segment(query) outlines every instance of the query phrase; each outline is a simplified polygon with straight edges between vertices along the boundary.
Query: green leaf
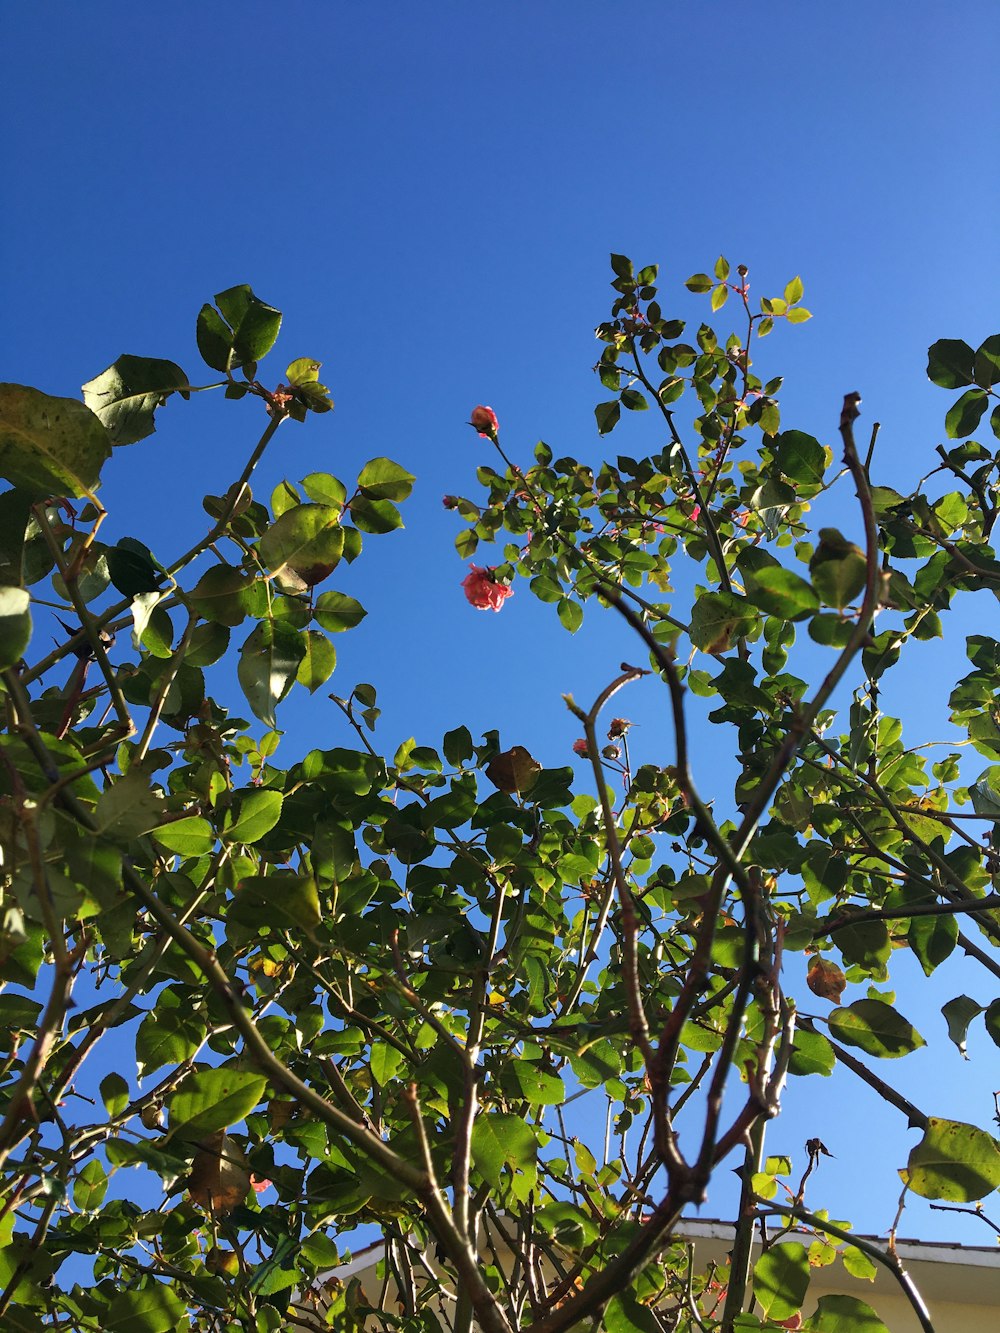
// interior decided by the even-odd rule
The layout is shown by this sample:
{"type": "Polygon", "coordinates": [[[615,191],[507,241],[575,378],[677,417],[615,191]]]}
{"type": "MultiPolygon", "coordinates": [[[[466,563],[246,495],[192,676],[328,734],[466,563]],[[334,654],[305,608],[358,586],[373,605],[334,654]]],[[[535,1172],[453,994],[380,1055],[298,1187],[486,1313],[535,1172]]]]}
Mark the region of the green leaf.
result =
{"type": "Polygon", "coordinates": [[[975,382],[974,370],[975,354],[970,346],[962,340],[952,340],[945,339],[935,342],[928,350],[927,375],[932,382],[946,389],[962,388],[975,382]]]}
{"type": "Polygon", "coordinates": [[[791,621],[803,619],[819,609],[819,599],[810,584],[792,571],[778,565],[763,567],[746,577],[747,593],[754,605],[767,614],[791,621]]]}
{"type": "Polygon", "coordinates": [[[327,473],[313,472],[302,479],[302,487],[309,499],[317,503],[339,507],[343,505],[347,495],[346,488],[340,480],[327,473]]]}
{"type": "Polygon", "coordinates": [[[990,388],[1000,381],[1000,334],[988,337],[975,352],[974,367],[975,382],[982,388],[990,388]]]}
{"type": "Polygon", "coordinates": [[[845,1270],[853,1276],[861,1280],[873,1281],[878,1269],[876,1263],[863,1251],[852,1245],[847,1245],[840,1254],[845,1270]]]}
{"type": "Polygon", "coordinates": [[[216,844],[214,831],[208,821],[198,816],[190,816],[156,827],[153,831],[153,835],[160,844],[168,850],[184,857],[195,857],[208,854],[216,844]]]}
{"type": "Polygon", "coordinates": [[[125,537],[107,551],[107,564],[111,582],[118,591],[129,599],[145,593],[157,592],[164,580],[164,576],[147,547],[137,539],[125,537]]]}
{"type": "Polygon", "coordinates": [[[861,999],[846,1007],[834,1009],[829,1016],[829,1027],[832,1036],[846,1045],[857,1047],[869,1054],[881,1058],[899,1058],[926,1044],[920,1035],[905,1018],[889,1005],[879,1000],[861,999]]]}
{"type": "Polygon", "coordinates": [[[30,641],[32,630],[32,620],[30,610],[30,595],[25,589],[0,585],[0,669],[12,668],[23,656],[30,641]]]}
{"type": "Polygon", "coordinates": [[[290,386],[299,387],[318,383],[319,373],[322,363],[309,357],[303,357],[293,360],[287,367],[285,374],[286,381],[290,386]]]}
{"type": "Polygon", "coordinates": [[[768,436],[775,436],[779,433],[780,425],[780,409],[775,401],[768,399],[760,399],[760,409],[757,420],[763,433],[768,436]]]}
{"type": "Polygon", "coordinates": [[[941,1011],[947,1022],[949,1038],[957,1047],[962,1057],[967,1059],[966,1039],[969,1025],[974,1018],[983,1012],[983,1007],[966,995],[961,995],[949,1001],[943,1006],[941,1011]]]}
{"type": "Polygon", "coordinates": [[[326,636],[318,631],[310,629],[303,632],[304,654],[298,668],[296,680],[312,693],[322,686],[330,677],[336,667],[336,651],[334,646],[326,636]]]}
{"type": "Polygon", "coordinates": [[[209,303],[203,306],[197,321],[197,339],[199,350],[207,364],[214,369],[225,372],[232,366],[256,363],[274,346],[281,323],[281,312],[259,300],[248,285],[241,284],[216,295],[215,300],[221,315],[209,303]]]}
{"type": "Polygon", "coordinates": [[[226,820],[221,835],[224,842],[251,845],[258,841],[277,825],[281,815],[283,800],[282,792],[274,790],[247,789],[238,794],[234,811],[226,820]]]}
{"type": "Polygon", "coordinates": [[[13,384],[0,384],[0,476],[37,499],[58,496],[82,498],[91,493],[99,480],[102,467],[111,452],[111,441],[105,426],[90,408],[77,400],[50,396],[30,387],[13,384]]]}
{"type": "Polygon", "coordinates": [[[173,1333],[182,1320],[187,1320],[186,1305],[170,1286],[152,1280],[149,1285],[137,1290],[119,1291],[112,1301],[109,1309],[100,1322],[105,1333],[173,1333]]]}
{"type": "Polygon", "coordinates": [[[254,295],[249,287],[241,286],[217,295],[215,299],[220,309],[233,327],[233,348],[236,361],[240,364],[260,361],[272,348],[277,338],[282,318],[281,312],[261,301],[254,295]],[[243,302],[244,292],[248,297],[239,317],[235,322],[232,317],[243,302]]]}
{"type": "Polygon", "coordinates": [[[1000,1046],[1000,998],[992,1001],[985,1011],[985,1016],[984,1020],[989,1036],[997,1046],[1000,1046]]]}
{"type": "Polygon", "coordinates": [[[560,1105],[566,1100],[566,1088],[561,1078],[530,1061],[514,1058],[503,1072],[502,1077],[503,1081],[510,1086],[512,1094],[521,1096],[532,1105],[560,1105]]]}
{"type": "Polygon", "coordinates": [[[99,1086],[100,1094],[109,1117],[114,1118],[120,1115],[126,1108],[130,1100],[130,1090],[127,1081],[119,1073],[113,1072],[105,1076],[99,1086]]]}
{"type": "Polygon", "coordinates": [[[93,1211],[99,1208],[104,1199],[108,1185],[108,1178],[103,1166],[97,1158],[91,1158],[83,1167],[76,1178],[73,1188],[73,1199],[75,1206],[83,1211],[93,1211]]]}
{"type": "Polygon", "coordinates": [[[774,1320],[786,1319],[801,1309],[809,1285],[810,1271],[807,1248],[799,1242],[788,1242],[775,1245],[763,1253],[756,1262],[753,1279],[753,1292],[765,1315],[774,1320]]]}
{"type": "Polygon", "coordinates": [[[209,367],[223,373],[229,369],[232,351],[232,331],[212,305],[206,303],[198,314],[196,333],[197,346],[203,359],[209,367]]]}
{"type": "Polygon", "coordinates": [[[371,1048],[370,1055],[370,1065],[372,1076],[379,1085],[383,1087],[393,1078],[401,1066],[403,1061],[402,1054],[394,1047],[385,1042],[374,1042],[371,1048]]]}
{"type": "Polygon", "coordinates": [[[569,632],[574,633],[579,629],[583,621],[583,609],[578,603],[567,597],[560,597],[557,608],[557,614],[561,623],[569,632]]]}
{"type": "Polygon", "coordinates": [[[610,257],[611,266],[616,275],[620,278],[631,279],[633,276],[633,265],[631,260],[627,257],[623,255],[612,253],[610,257]]]}
{"type": "Polygon", "coordinates": [[[802,299],[803,293],[803,284],[800,276],[795,276],[786,286],[784,290],[784,299],[789,305],[793,305],[802,299]]]}
{"type": "Polygon", "coordinates": [[[958,923],[954,914],[916,916],[910,920],[907,931],[907,941],[927,977],[953,952],[959,933],[958,923]]]}
{"type": "Polygon", "coordinates": [[[122,355],[106,370],[82,386],[84,401],[106,426],[113,447],[135,443],[151,435],[155,429],[155,412],[173,392],[180,391],[187,398],[188,379],[184,371],[172,361],[126,355],[122,355]]]}
{"type": "Polygon", "coordinates": [[[796,1031],[789,1066],[789,1073],[798,1076],[817,1074],[828,1076],[832,1073],[836,1063],[836,1055],[828,1039],[822,1033],[800,1028],[796,1031]]]}
{"type": "Polygon", "coordinates": [[[826,1295],[819,1298],[816,1310],[803,1326],[803,1333],[889,1333],[888,1329],[872,1308],[857,1298],[845,1295],[826,1295]]]}
{"type": "Polygon", "coordinates": [[[237,672],[239,681],[253,713],[270,728],[276,727],[274,708],[285,696],[292,686],[305,651],[299,632],[279,621],[262,621],[254,629],[242,647],[237,672]]]}
{"type": "Polygon", "coordinates": [[[685,287],[690,291],[696,293],[704,293],[710,291],[714,285],[713,279],[708,274],[702,273],[696,273],[685,280],[685,287]]]}
{"type": "Polygon", "coordinates": [[[415,477],[399,465],[387,458],[381,457],[372,460],[365,465],[358,477],[358,487],[367,498],[403,502],[411,492],[415,477]]]}
{"type": "Polygon", "coordinates": [[[354,627],[368,614],[357,600],[342,593],[330,591],[321,594],[317,600],[314,613],[316,621],[328,632],[340,632],[354,627]]]}
{"type": "Polygon", "coordinates": [[[620,395],[620,400],[623,406],[632,411],[643,410],[648,410],[649,406],[648,402],[643,394],[639,391],[631,388],[623,389],[620,395]]]}
{"type": "Polygon", "coordinates": [[[349,508],[351,516],[357,528],[363,532],[375,534],[383,534],[403,527],[402,518],[392,502],[387,500],[371,500],[363,495],[351,501],[349,508]]]}
{"type": "Polygon", "coordinates": [[[220,564],[206,570],[191,593],[190,598],[200,615],[207,620],[226,626],[233,627],[241,623],[251,609],[256,583],[254,577],[228,565],[220,564]]]}
{"type": "Polygon", "coordinates": [[[866,557],[860,549],[845,539],[836,529],[824,528],[819,531],[820,543],[809,564],[814,589],[824,604],[842,609],[851,603],[866,586],[867,572],[866,557]]]}
{"type": "Polygon", "coordinates": [[[307,588],[323,581],[339,563],[344,547],[344,531],[340,524],[340,509],[318,504],[298,504],[282,513],[262,536],[259,546],[261,558],[270,570],[277,572],[287,568],[292,570],[307,588]]]}
{"type": "Polygon", "coordinates": [[[150,785],[147,773],[134,771],[108,784],[101,794],[93,813],[96,831],[126,843],[161,824],[165,812],[163,798],[150,785]]]}
{"type": "Polygon", "coordinates": [[[443,739],[442,749],[448,763],[456,767],[462,766],[464,762],[472,758],[475,752],[471,734],[466,726],[461,726],[446,733],[443,739]]]}
{"type": "Polygon", "coordinates": [[[969,390],[960,397],[946,414],[945,425],[947,435],[951,438],[962,438],[968,436],[977,428],[989,402],[989,396],[985,390],[978,388],[969,390]]]}
{"type": "Polygon", "coordinates": [[[248,877],[240,881],[236,901],[229,914],[231,919],[254,925],[272,923],[286,929],[288,919],[310,931],[320,924],[322,917],[316,882],[311,875],[279,870],[272,875],[248,877]],[[261,907],[265,910],[262,918],[261,907]]]}
{"type": "Polygon", "coordinates": [[[757,624],[759,617],[755,607],[746,598],[727,592],[702,594],[694,604],[691,620],[690,636],[693,644],[705,652],[718,653],[727,651],[736,640],[749,634],[757,624]]]}
{"type": "Polygon", "coordinates": [[[650,1308],[639,1301],[633,1291],[626,1289],[616,1294],[609,1300],[600,1323],[603,1333],[662,1333],[664,1325],[650,1308]]]}
{"type": "Polygon", "coordinates": [[[710,300],[710,307],[713,312],[716,312],[722,308],[726,302],[729,296],[729,287],[724,283],[720,283],[713,288],[710,300]]]}
{"type": "Polygon", "coordinates": [[[192,1008],[182,1005],[174,992],[168,990],[158,1000],[157,1007],[149,1012],[140,1024],[136,1034],[136,1055],[141,1079],[165,1065],[176,1066],[195,1055],[205,1038],[205,1023],[192,1008]]]}
{"type": "Polygon", "coordinates": [[[830,451],[815,438],[803,432],[792,430],[782,432],[775,438],[771,446],[776,465],[784,476],[790,481],[814,487],[822,484],[830,458],[830,451]]]}
{"type": "Polygon", "coordinates": [[[260,1101],[267,1084],[266,1076],[247,1071],[224,1067],[197,1071],[185,1077],[169,1101],[169,1123],[172,1134],[195,1141],[219,1130],[223,1130],[242,1121],[260,1101]]]}
{"type": "Polygon", "coordinates": [[[975,1202],[1000,1186],[1000,1144],[988,1132],[972,1125],[930,1116],[921,1141],[911,1150],[906,1170],[900,1173],[909,1188],[922,1197],[957,1203],[975,1202]]]}
{"type": "Polygon", "coordinates": [[[595,405],[594,410],[599,434],[603,435],[611,432],[618,423],[620,416],[620,402],[616,399],[595,405]]]}

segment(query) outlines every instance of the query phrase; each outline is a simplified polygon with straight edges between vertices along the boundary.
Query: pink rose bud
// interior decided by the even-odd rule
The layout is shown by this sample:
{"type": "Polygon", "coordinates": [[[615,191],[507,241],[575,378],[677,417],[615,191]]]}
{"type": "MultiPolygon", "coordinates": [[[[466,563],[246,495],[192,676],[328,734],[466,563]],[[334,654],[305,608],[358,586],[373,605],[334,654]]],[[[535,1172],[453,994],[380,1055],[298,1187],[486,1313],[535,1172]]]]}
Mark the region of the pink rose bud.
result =
{"type": "Polygon", "coordinates": [[[585,738],[580,738],[573,743],[572,748],[573,752],[583,759],[589,757],[589,752],[587,742],[585,738]]]}
{"type": "Polygon", "coordinates": [[[497,439],[499,426],[497,416],[491,407],[480,405],[474,408],[471,414],[470,423],[482,437],[487,438],[495,442],[497,439]]]}
{"type": "Polygon", "coordinates": [[[631,725],[631,721],[623,718],[613,718],[608,730],[608,737],[612,739],[623,736],[627,733],[631,725]]]}
{"type": "Polygon", "coordinates": [[[471,565],[471,571],[462,582],[466,598],[475,609],[499,611],[504,601],[514,594],[510,586],[494,579],[492,569],[471,565]]]}
{"type": "Polygon", "coordinates": [[[457,496],[451,495],[445,495],[442,500],[443,506],[446,510],[454,510],[458,505],[459,501],[457,496]]]}

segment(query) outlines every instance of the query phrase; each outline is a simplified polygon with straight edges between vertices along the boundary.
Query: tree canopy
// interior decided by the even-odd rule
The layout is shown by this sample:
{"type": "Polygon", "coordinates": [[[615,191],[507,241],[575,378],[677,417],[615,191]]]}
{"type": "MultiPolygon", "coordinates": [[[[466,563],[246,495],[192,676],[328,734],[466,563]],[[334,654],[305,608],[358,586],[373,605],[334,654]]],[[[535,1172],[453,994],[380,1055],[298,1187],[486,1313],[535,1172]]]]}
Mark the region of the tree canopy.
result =
{"type": "MultiPolygon", "coordinates": [[[[927,1330],[934,1325],[891,1246],[851,1239],[850,1220],[831,1221],[813,1173],[825,1146],[811,1139],[799,1159],[766,1155],[763,1129],[789,1099],[822,1096],[824,1078],[840,1063],[921,1134],[899,1163],[903,1193],[973,1208],[1000,1186],[1000,1147],[989,1126],[948,1120],[893,1087],[893,1064],[926,1043],[888,986],[892,953],[909,950],[927,977],[956,950],[999,997],[1000,641],[972,634],[958,681],[939,684],[973,764],[893,716],[893,672],[915,643],[945,634],[953,600],[974,593],[994,610],[1000,567],[994,548],[1000,454],[973,435],[1000,436],[1000,334],[977,347],[945,338],[928,349],[927,375],[946,392],[943,442],[926,449],[928,475],[908,494],[881,472],[876,428],[858,445],[859,393],[830,386],[837,448],[783,421],[780,377],[758,378],[761,338],[809,318],[798,277],[763,299],[724,258],[685,284],[738,331],[688,326],[662,309],[656,269],[613,254],[613,306],[599,329],[597,431],[627,437],[634,413],[658,417],[656,452],[590,465],[540,442],[531,455],[503,438],[502,415],[482,403],[469,413],[482,462],[474,495],[448,495],[470,607],[503,614],[514,591],[546,602],[570,635],[593,610],[627,622],[636,648],[594,699],[567,698],[591,781],[536,761],[507,716],[482,737],[463,727],[381,752],[377,685],[336,676],[335,637],[380,611],[337,589],[337,571],[399,526],[415,477],[388,457],[375,457],[350,479],[317,472],[254,495],[254,470],[279,430],[328,429],[332,399],[311,356],[265,377],[282,314],[244,285],[219,293],[197,316],[197,348],[215,381],[195,384],[176,362],[125,355],[83,387],[83,401],[13,384],[0,392],[0,663],[2,671],[0,1011],[0,1318],[5,1328],[154,1333],[301,1328],[554,1332],[601,1323],[611,1330],[805,1328],[885,1327],[863,1300],[803,1319],[811,1266],[837,1263],[860,1277],[890,1267],[927,1330]],[[121,447],[143,447],[164,413],[192,412],[206,390],[259,401],[263,432],[225,493],[204,496],[204,533],[187,551],[151,551],[139,537],[103,543],[100,486],[121,447]],[[698,1272],[677,1223],[731,1167],[741,1170],[741,1205],[729,1267],[698,1272]],[[282,700],[330,688],[343,723],[340,741],[281,766],[282,700]],[[629,686],[651,676],[673,724],[673,747],[653,764],[631,762],[629,686]],[[691,699],[705,702],[736,775],[731,791],[698,770],[691,699]],[[378,1283],[338,1275],[354,1235],[383,1237],[378,1283]],[[854,494],[850,531],[812,524],[833,491],[854,494]],[[809,1011],[786,994],[787,961],[806,957],[809,1011]],[[781,1236],[796,1222],[815,1232],[812,1249],[781,1236]],[[772,1224],[755,1262],[750,1239],[761,1218],[772,1224]],[[600,1113],[578,1122],[570,1105],[587,1099],[600,1113]]],[[[962,1050],[973,1022],[1000,1046],[1000,1005],[958,996],[944,1007],[950,1037],[962,1050]]]]}

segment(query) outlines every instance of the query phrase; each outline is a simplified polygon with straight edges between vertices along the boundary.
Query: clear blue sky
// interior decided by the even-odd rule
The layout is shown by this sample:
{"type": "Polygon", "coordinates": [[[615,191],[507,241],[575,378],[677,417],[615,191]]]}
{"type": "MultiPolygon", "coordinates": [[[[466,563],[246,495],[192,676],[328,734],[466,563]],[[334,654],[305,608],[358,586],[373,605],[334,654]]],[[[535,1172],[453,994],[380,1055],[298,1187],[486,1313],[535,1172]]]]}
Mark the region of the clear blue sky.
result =
{"type": "MultiPolygon", "coordinates": [[[[337,405],[334,416],[283,428],[258,489],[320,469],[349,478],[370,457],[388,454],[419,477],[405,531],[370,541],[368,554],[333,585],[358,596],[370,609],[363,628],[341,639],[334,688],[376,682],[386,714],[379,732],[388,751],[415,730],[421,743],[437,743],[442,731],[496,727],[551,766],[568,760],[576,731],[558,696],[590,697],[635,645],[618,628],[590,615],[571,641],[522,587],[499,616],[473,612],[458,586],[466,570],[451,544],[458,525],[440,507],[443,492],[471,493],[487,447],[463,424],[479,401],[501,415],[505,445],[522,460],[538,438],[590,462],[602,457],[593,412],[594,325],[606,315],[609,251],[661,264],[663,305],[699,318],[706,309],[679,286],[721,254],[748,264],[758,293],[776,293],[796,273],[813,321],[763,344],[759,369],[785,375],[784,420],[832,443],[841,395],[859,388],[867,420],[882,420],[876,479],[903,489],[928,467],[947,397],[923,379],[926,346],[937,337],[962,337],[974,344],[996,331],[1000,12],[993,1],[621,5],[437,2],[9,6],[4,16],[1,96],[8,149],[0,241],[7,331],[3,377],[69,396],[123,351],[176,359],[196,383],[195,315],[205,299],[239,281],[285,311],[285,327],[265,374],[278,379],[288,359],[306,354],[322,360],[337,405]]],[[[200,498],[234,477],[261,426],[254,406],[206,396],[160,414],[160,433],[117,455],[104,489],[111,514],[101,537],[140,536],[166,561],[199,532],[200,498]]],[[[801,1150],[801,1139],[820,1134],[835,1152],[814,1197],[873,1230],[888,1225],[903,1134],[870,1100],[856,1101],[851,1084],[796,1084],[801,1109],[774,1131],[774,1150],[801,1150]],[[846,1174],[858,1138],[852,1114],[881,1136],[862,1183],[846,1174]]],[[[893,1074],[932,1112],[986,1123],[996,1050],[964,1067],[953,1049],[911,1055],[893,1074]]],[[[307,707],[288,702],[289,756],[309,744],[347,741],[324,691],[307,707]]],[[[671,734],[650,685],[626,709],[642,721],[643,756],[667,762],[671,734]]],[[[913,1204],[903,1230],[989,1242],[989,1233],[913,1204]]],[[[610,450],[637,453],[655,444],[650,422],[614,436],[610,450]]],[[[940,999],[964,989],[988,1002],[980,980],[953,965],[940,999]]],[[[930,724],[944,733],[945,694],[930,724]]]]}

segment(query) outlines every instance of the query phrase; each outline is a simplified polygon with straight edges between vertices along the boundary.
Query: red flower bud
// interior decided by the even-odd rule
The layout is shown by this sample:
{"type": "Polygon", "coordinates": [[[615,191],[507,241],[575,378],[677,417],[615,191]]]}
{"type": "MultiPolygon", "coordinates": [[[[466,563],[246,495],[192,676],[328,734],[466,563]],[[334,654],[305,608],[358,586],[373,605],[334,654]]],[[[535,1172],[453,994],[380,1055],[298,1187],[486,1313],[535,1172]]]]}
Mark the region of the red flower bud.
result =
{"type": "Polygon", "coordinates": [[[580,738],[574,742],[572,746],[573,752],[583,759],[589,757],[589,752],[587,742],[585,738],[580,738]]]}
{"type": "Polygon", "coordinates": [[[496,442],[499,428],[497,416],[491,407],[480,405],[474,408],[471,414],[470,423],[482,437],[487,438],[496,442]]]}
{"type": "Polygon", "coordinates": [[[452,510],[456,509],[459,503],[458,497],[453,495],[445,495],[442,500],[443,506],[446,510],[452,510]]]}

